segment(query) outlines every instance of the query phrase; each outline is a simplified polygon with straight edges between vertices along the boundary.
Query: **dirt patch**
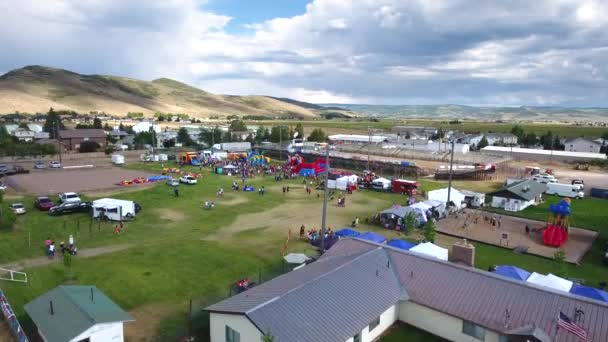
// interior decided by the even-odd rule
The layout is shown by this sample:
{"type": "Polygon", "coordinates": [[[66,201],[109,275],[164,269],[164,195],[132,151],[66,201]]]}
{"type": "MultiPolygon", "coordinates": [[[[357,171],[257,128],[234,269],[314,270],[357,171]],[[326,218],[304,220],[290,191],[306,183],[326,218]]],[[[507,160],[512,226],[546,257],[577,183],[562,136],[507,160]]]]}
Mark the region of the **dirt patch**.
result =
{"type": "MultiPolygon", "coordinates": [[[[28,174],[17,175],[6,177],[5,181],[8,186],[20,192],[39,195],[45,195],[71,191],[80,192],[125,188],[116,184],[123,180],[134,179],[140,177],[147,177],[151,175],[149,172],[111,167],[100,168],[65,170],[64,169],[56,170],[49,169],[43,170],[33,170],[28,174]]],[[[141,189],[142,185],[133,185],[129,188],[137,188],[141,189]]]]}
{"type": "Polygon", "coordinates": [[[143,342],[156,341],[158,340],[157,336],[159,325],[161,321],[175,312],[175,308],[173,305],[163,304],[151,304],[147,305],[141,306],[130,311],[130,314],[135,318],[134,322],[125,323],[124,328],[125,340],[132,342],[143,342]]]}
{"type": "Polygon", "coordinates": [[[187,217],[187,215],[183,212],[179,210],[166,208],[162,208],[156,210],[159,214],[161,219],[166,220],[168,220],[174,222],[179,222],[184,221],[187,217]]]}
{"type": "Polygon", "coordinates": [[[248,198],[247,198],[243,196],[229,196],[231,197],[217,198],[214,200],[217,204],[226,205],[230,206],[243,204],[247,202],[248,202],[248,198]]]}

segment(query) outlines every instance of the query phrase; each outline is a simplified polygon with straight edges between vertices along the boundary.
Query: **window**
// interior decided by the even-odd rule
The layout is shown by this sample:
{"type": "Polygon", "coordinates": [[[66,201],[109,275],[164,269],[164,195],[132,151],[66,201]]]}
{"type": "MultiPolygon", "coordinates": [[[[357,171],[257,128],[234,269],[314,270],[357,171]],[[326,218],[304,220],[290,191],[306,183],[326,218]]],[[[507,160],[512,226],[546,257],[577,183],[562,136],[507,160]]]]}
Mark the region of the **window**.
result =
{"type": "Polygon", "coordinates": [[[357,334],[353,337],[353,342],[361,342],[361,334],[359,333],[357,334]]]}
{"type": "Polygon", "coordinates": [[[482,327],[475,324],[471,322],[465,321],[463,321],[463,325],[462,330],[463,333],[470,336],[482,341],[485,340],[485,329],[482,327]]]}
{"type": "Polygon", "coordinates": [[[369,324],[369,330],[370,332],[380,324],[380,317],[379,317],[375,319],[369,324]]]}
{"type": "Polygon", "coordinates": [[[228,342],[240,342],[240,334],[235,330],[226,325],[225,328],[225,341],[228,342]]]}

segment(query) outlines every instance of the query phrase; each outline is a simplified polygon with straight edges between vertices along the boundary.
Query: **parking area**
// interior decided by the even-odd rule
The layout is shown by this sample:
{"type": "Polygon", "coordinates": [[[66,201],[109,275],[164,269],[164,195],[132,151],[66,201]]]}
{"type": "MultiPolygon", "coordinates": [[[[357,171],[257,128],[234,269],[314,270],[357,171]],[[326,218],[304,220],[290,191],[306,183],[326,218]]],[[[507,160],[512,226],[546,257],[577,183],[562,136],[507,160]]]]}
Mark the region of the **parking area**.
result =
{"type": "Polygon", "coordinates": [[[113,189],[120,188],[119,182],[123,180],[151,176],[151,174],[143,171],[124,169],[117,167],[96,167],[94,168],[68,169],[59,169],[31,170],[29,174],[23,174],[4,177],[3,180],[9,187],[12,191],[37,195],[44,195],[70,191],[81,192],[113,189]]]}

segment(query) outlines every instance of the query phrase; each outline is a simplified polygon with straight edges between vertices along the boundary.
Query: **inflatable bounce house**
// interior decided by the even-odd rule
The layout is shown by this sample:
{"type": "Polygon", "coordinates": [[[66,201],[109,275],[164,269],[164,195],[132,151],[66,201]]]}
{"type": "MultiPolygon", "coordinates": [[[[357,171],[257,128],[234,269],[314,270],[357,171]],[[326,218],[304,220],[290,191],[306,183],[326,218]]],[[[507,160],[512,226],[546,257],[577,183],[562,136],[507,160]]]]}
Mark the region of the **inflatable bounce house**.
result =
{"type": "Polygon", "coordinates": [[[289,157],[289,164],[292,172],[297,174],[301,176],[313,176],[321,174],[326,171],[326,162],[324,158],[318,158],[315,162],[311,163],[304,162],[303,156],[297,154],[289,157]]]}
{"type": "Polygon", "coordinates": [[[180,164],[183,165],[189,165],[198,166],[199,164],[199,154],[196,152],[179,152],[177,155],[177,159],[180,164]]]}
{"type": "Polygon", "coordinates": [[[248,154],[247,159],[251,166],[254,167],[261,166],[265,166],[269,164],[270,162],[270,158],[266,157],[263,154],[256,152],[253,152],[253,151],[248,154]]]}
{"type": "Polygon", "coordinates": [[[557,204],[550,205],[549,210],[549,214],[547,222],[547,226],[542,233],[542,238],[545,245],[556,247],[562,247],[566,242],[568,237],[569,217],[571,213],[570,205],[572,201],[568,198],[566,198],[557,204]]]}

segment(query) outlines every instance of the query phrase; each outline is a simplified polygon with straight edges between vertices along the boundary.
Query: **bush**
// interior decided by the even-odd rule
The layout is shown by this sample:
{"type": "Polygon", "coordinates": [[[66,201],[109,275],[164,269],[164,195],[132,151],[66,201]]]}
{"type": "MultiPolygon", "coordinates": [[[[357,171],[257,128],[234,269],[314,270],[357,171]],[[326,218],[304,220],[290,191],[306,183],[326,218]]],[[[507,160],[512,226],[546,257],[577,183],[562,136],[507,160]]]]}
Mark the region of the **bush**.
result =
{"type": "Polygon", "coordinates": [[[109,155],[113,153],[114,151],[115,153],[115,149],[113,145],[107,145],[104,151],[106,155],[109,155]]]}
{"type": "Polygon", "coordinates": [[[4,193],[0,192],[0,231],[12,230],[15,222],[16,220],[16,215],[7,207],[3,205],[3,194],[4,193]]]}
{"type": "Polygon", "coordinates": [[[97,151],[100,147],[99,143],[92,141],[88,140],[90,141],[85,141],[81,143],[79,148],[79,152],[84,153],[86,153],[97,152],[97,151]]]}

